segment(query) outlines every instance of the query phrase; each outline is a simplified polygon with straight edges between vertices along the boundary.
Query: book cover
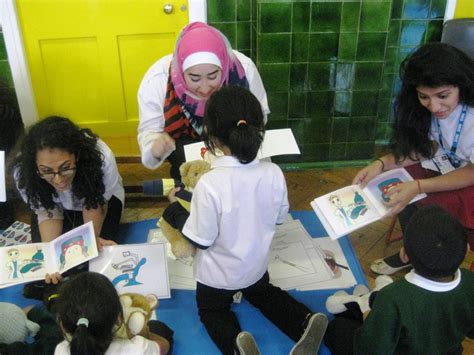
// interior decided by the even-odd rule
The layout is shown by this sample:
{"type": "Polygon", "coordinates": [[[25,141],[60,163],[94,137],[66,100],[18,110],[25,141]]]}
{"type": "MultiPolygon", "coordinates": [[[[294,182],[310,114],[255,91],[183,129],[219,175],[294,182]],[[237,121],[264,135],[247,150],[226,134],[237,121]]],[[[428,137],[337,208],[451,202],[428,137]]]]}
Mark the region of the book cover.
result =
{"type": "MultiPolygon", "coordinates": [[[[403,182],[413,181],[413,179],[404,168],[398,168],[386,172],[379,175],[370,181],[363,190],[357,185],[351,185],[337,190],[317,198],[310,203],[312,207],[331,238],[336,239],[365,226],[382,218],[391,210],[384,203],[388,201],[385,195],[388,190],[403,182]]],[[[426,194],[418,194],[410,203],[426,197],[426,194]]]]}
{"type": "Polygon", "coordinates": [[[89,263],[89,270],[101,273],[109,278],[117,290],[119,294],[128,293],[153,294],[160,299],[171,298],[167,261],[166,248],[166,243],[144,243],[142,244],[130,244],[109,246],[105,247],[100,256],[89,263]]]}
{"type": "Polygon", "coordinates": [[[0,288],[6,287],[17,284],[44,279],[47,273],[51,274],[57,272],[62,273],[76,266],[94,258],[98,255],[96,240],[93,228],[92,221],[70,231],[47,243],[35,243],[9,246],[0,248],[0,265],[3,265],[4,272],[0,273],[0,288]]]}

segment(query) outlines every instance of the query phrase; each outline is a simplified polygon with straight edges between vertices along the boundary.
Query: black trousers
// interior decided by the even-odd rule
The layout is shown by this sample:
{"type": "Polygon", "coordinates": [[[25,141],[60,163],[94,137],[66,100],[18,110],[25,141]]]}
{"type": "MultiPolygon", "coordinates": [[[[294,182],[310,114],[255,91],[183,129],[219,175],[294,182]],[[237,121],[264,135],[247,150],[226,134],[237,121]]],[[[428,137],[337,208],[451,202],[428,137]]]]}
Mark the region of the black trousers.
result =
{"type": "Polygon", "coordinates": [[[184,145],[195,143],[200,141],[200,138],[193,138],[184,136],[175,140],[176,149],[167,159],[171,165],[170,172],[171,178],[181,181],[181,176],[179,170],[180,166],[186,161],[184,151],[184,145]]]}
{"type": "MultiPolygon", "coordinates": [[[[310,309],[296,300],[286,292],[277,287],[272,285],[269,281],[269,275],[267,271],[262,278],[254,284],[246,288],[241,290],[245,299],[251,304],[257,308],[271,321],[281,330],[293,340],[297,342],[304,332],[304,323],[308,314],[312,312],[310,309]]],[[[204,285],[198,282],[196,293],[197,304],[200,318],[211,338],[224,355],[234,354],[236,336],[241,332],[241,327],[235,313],[230,309],[233,302],[233,295],[240,290],[230,290],[218,289],[204,285]]]]}
{"type": "MultiPolygon", "coordinates": [[[[101,236],[106,239],[112,240],[118,243],[118,230],[123,208],[122,202],[117,197],[113,196],[108,202],[107,209],[107,214],[102,225],[101,236]]],[[[83,224],[84,223],[83,218],[82,211],[64,210],[63,213],[64,218],[63,221],[63,229],[62,234],[63,234],[83,224]]],[[[32,212],[31,219],[31,234],[33,243],[41,242],[41,238],[39,230],[37,215],[32,212]]]]}

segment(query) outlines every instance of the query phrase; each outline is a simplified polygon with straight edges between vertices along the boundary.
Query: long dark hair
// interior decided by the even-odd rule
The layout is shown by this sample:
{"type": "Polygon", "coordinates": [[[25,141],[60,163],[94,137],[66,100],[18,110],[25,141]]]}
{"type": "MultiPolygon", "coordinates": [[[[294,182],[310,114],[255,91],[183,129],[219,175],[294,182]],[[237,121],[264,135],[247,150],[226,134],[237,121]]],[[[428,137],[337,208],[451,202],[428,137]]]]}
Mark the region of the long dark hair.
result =
{"type": "Polygon", "coordinates": [[[71,337],[70,342],[70,349],[71,355],[84,355],[82,354],[95,355],[104,354],[113,340],[114,328],[120,321],[123,317],[122,307],[116,290],[113,285],[107,277],[101,274],[93,272],[84,272],[79,274],[70,280],[66,281],[60,290],[60,294],[57,305],[58,314],[58,318],[64,331],[71,337]],[[78,324],[78,320],[82,318],[86,319],[88,324],[78,324]]]}
{"type": "Polygon", "coordinates": [[[86,208],[95,208],[106,203],[103,195],[105,190],[102,167],[104,157],[97,146],[98,137],[89,129],[81,129],[65,117],[51,116],[37,123],[30,128],[22,143],[21,152],[14,164],[14,168],[19,188],[25,191],[30,206],[36,209],[41,206],[47,209],[54,208],[53,196],[58,196],[55,188],[38,175],[36,160],[38,152],[43,149],[58,149],[66,151],[76,157],[76,172],[72,184],[72,193],[79,200],[84,199],[86,208]]]}
{"type": "Polygon", "coordinates": [[[212,139],[217,138],[220,142],[228,147],[233,155],[243,164],[249,163],[255,159],[262,142],[265,129],[264,130],[263,112],[259,101],[250,91],[242,87],[228,86],[220,89],[212,94],[207,104],[206,111],[203,124],[204,128],[204,141],[207,148],[214,153],[215,149],[215,145],[212,139]]]}
{"type": "Polygon", "coordinates": [[[460,103],[464,103],[470,106],[474,106],[474,61],[459,49],[444,43],[430,43],[422,46],[404,60],[400,68],[400,76],[402,84],[395,103],[395,119],[390,146],[397,162],[407,157],[416,160],[416,156],[410,155],[414,153],[429,158],[434,152],[429,136],[429,132],[431,124],[431,113],[427,108],[423,107],[419,101],[416,88],[422,86],[433,88],[450,85],[459,87],[460,103]]]}

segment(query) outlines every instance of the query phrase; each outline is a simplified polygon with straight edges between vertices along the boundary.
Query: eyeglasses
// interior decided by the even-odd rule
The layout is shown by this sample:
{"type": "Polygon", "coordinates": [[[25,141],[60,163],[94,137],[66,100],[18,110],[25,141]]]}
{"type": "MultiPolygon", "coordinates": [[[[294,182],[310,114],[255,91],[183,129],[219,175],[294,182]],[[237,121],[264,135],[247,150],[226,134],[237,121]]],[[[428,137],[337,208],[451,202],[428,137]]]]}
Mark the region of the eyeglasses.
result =
{"type": "Polygon", "coordinates": [[[54,179],[56,175],[58,175],[62,177],[69,177],[73,175],[74,175],[75,171],[76,171],[77,167],[73,167],[71,168],[60,170],[56,172],[52,171],[50,172],[46,172],[46,173],[38,171],[38,176],[39,174],[40,178],[47,180],[52,180],[54,179]]]}

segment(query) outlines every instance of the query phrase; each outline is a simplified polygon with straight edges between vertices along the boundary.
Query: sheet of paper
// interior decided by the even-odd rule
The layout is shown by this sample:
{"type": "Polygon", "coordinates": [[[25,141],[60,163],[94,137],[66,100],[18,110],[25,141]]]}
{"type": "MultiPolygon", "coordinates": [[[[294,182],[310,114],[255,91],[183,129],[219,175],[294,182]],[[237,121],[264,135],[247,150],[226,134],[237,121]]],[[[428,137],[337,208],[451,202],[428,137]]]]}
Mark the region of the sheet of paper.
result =
{"type": "MultiPolygon", "coordinates": [[[[293,134],[290,128],[271,130],[266,131],[262,145],[257,156],[260,159],[273,156],[295,154],[301,154],[293,134]]],[[[199,160],[205,160],[211,162],[217,157],[208,152],[203,142],[189,144],[184,146],[186,161],[199,160]]],[[[220,152],[217,156],[223,155],[220,152]]]]}
{"type": "Polygon", "coordinates": [[[164,243],[145,243],[143,244],[136,244],[118,245],[106,247],[99,257],[93,260],[89,264],[89,270],[101,273],[108,277],[112,282],[116,288],[119,294],[126,293],[155,294],[159,299],[170,298],[170,287],[168,275],[168,267],[166,253],[166,247],[164,243]]]}
{"type": "Polygon", "coordinates": [[[6,187],[5,178],[5,153],[4,151],[0,151],[0,202],[5,202],[6,200],[6,187]]]}
{"type": "Polygon", "coordinates": [[[323,282],[316,282],[298,287],[298,290],[306,291],[307,290],[329,289],[348,288],[353,286],[357,283],[351,270],[348,262],[338,241],[331,240],[328,236],[322,238],[314,238],[312,242],[315,246],[320,248],[326,254],[327,262],[333,270],[333,277],[331,280],[327,280],[323,282]]]}

